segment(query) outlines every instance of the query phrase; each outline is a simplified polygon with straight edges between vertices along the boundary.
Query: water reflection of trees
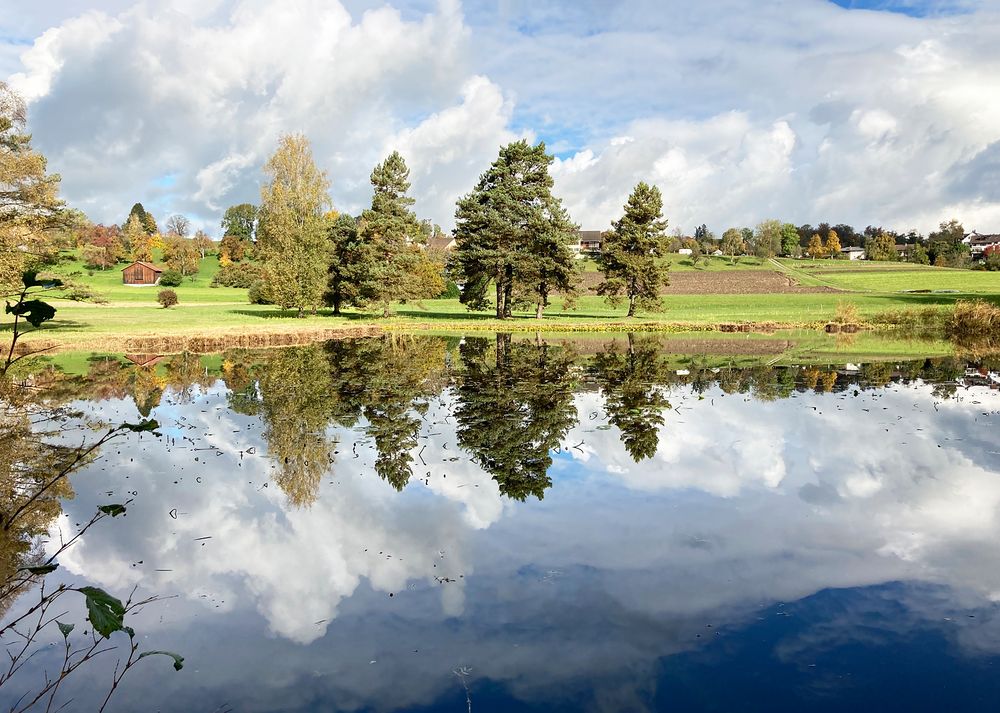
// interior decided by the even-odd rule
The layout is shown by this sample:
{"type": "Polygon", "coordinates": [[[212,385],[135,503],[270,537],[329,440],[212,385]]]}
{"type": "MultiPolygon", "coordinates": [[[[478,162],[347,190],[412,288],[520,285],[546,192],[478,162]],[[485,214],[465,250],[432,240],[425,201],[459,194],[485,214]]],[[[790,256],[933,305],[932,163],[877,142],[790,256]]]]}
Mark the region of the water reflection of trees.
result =
{"type": "Polygon", "coordinates": [[[284,350],[273,350],[263,355],[243,354],[244,359],[255,360],[248,366],[231,357],[223,363],[231,381],[230,406],[239,413],[259,416],[265,426],[263,435],[276,468],[275,481],[295,505],[308,505],[314,501],[322,478],[334,464],[337,443],[330,434],[331,427],[360,428],[375,444],[375,472],[399,491],[407,484],[412,472],[412,454],[429,398],[440,392],[440,373],[445,367],[445,340],[434,338],[401,336],[336,342],[284,350]]]}
{"type": "Polygon", "coordinates": [[[575,381],[570,368],[575,358],[570,349],[545,343],[514,342],[509,334],[497,334],[494,340],[479,338],[467,339],[461,348],[462,371],[458,382],[455,412],[459,445],[470,453],[475,461],[497,481],[503,494],[518,500],[525,500],[529,494],[541,499],[551,482],[547,472],[552,463],[551,453],[576,421],[576,411],[572,403],[575,381]]]}
{"type": "Polygon", "coordinates": [[[660,343],[655,337],[630,335],[623,350],[614,343],[595,355],[588,368],[601,387],[609,423],[620,429],[626,450],[636,462],[653,457],[659,443],[659,429],[664,423],[663,411],[671,406],[660,383],[666,370],[660,343]]]}
{"type": "MultiPolygon", "coordinates": [[[[337,464],[335,428],[354,429],[364,435],[356,449],[373,448],[375,472],[395,489],[402,489],[411,479],[420,430],[430,401],[451,386],[460,447],[499,482],[502,492],[513,498],[541,497],[548,486],[553,451],[576,420],[573,391],[596,388],[603,398],[607,424],[620,430],[624,449],[637,462],[655,455],[673,390],[703,395],[714,389],[768,402],[805,392],[828,393],[879,388],[921,380],[932,385],[934,398],[950,398],[975,376],[963,358],[939,358],[851,365],[742,365],[724,357],[671,355],[668,341],[656,335],[629,335],[572,346],[564,343],[501,335],[466,339],[457,350],[457,340],[430,336],[397,336],[340,341],[306,347],[258,351],[234,350],[215,358],[191,354],[89,358],[85,374],[60,374],[51,365],[36,367],[32,378],[47,383],[46,398],[55,405],[79,398],[133,400],[140,415],[148,416],[168,393],[172,401],[189,402],[198,387],[208,387],[223,379],[232,410],[260,418],[274,469],[274,480],[297,506],[312,503],[323,478],[337,464]]],[[[1000,364],[982,361],[976,366],[985,374],[1000,364]]],[[[341,467],[350,468],[353,456],[343,458],[341,467]]]]}

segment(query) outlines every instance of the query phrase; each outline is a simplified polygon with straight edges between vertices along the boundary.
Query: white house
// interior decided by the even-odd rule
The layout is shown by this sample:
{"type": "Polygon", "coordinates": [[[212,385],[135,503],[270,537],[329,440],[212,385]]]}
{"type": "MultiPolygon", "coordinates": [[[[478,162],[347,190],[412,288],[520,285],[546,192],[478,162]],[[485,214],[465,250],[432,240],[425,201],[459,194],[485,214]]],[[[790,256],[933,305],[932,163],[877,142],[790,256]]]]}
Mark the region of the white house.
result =
{"type": "Polygon", "coordinates": [[[864,259],[865,252],[863,248],[851,246],[852,247],[847,247],[841,248],[841,252],[848,260],[860,260],[864,259]]]}

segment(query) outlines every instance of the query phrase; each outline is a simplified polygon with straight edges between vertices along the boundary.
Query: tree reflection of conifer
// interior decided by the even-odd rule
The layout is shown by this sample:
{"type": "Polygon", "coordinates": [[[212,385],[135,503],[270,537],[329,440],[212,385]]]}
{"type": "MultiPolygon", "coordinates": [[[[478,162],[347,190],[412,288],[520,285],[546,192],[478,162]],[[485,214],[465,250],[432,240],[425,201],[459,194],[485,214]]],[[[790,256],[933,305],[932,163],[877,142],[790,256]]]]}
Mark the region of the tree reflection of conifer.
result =
{"type": "Polygon", "coordinates": [[[547,472],[552,463],[551,452],[576,421],[576,411],[573,403],[574,379],[570,369],[574,354],[567,348],[540,343],[512,342],[511,334],[497,334],[494,342],[483,338],[467,339],[461,348],[462,372],[457,391],[458,403],[455,413],[458,423],[458,444],[471,453],[475,461],[498,482],[501,492],[511,498],[523,501],[531,494],[540,500],[551,483],[547,472]]]}
{"type": "Polygon", "coordinates": [[[402,490],[411,478],[413,455],[422,421],[416,414],[425,414],[430,398],[440,393],[445,363],[446,340],[442,338],[404,335],[391,335],[386,337],[329,342],[326,347],[331,375],[335,409],[333,416],[342,426],[352,427],[363,416],[367,423],[365,431],[374,441],[376,452],[375,470],[377,474],[398,490],[402,490]]]}
{"type": "Polygon", "coordinates": [[[230,407],[242,414],[260,416],[265,427],[263,435],[277,470],[274,479],[296,507],[314,503],[320,482],[334,462],[335,441],[327,434],[333,424],[351,429],[364,421],[364,433],[375,441],[375,472],[399,491],[406,485],[411,475],[413,454],[422,420],[417,416],[426,411],[429,397],[440,393],[440,374],[445,368],[445,340],[438,337],[395,336],[336,341],[321,345],[270,351],[257,357],[249,368],[244,365],[255,356],[230,354],[222,367],[230,390],[230,407]]]}
{"type": "Polygon", "coordinates": [[[620,430],[625,447],[635,463],[651,457],[656,453],[659,441],[658,429],[664,422],[663,410],[671,407],[660,384],[665,376],[660,341],[654,337],[628,334],[626,349],[619,351],[615,342],[593,358],[589,369],[600,385],[609,422],[620,430]]]}

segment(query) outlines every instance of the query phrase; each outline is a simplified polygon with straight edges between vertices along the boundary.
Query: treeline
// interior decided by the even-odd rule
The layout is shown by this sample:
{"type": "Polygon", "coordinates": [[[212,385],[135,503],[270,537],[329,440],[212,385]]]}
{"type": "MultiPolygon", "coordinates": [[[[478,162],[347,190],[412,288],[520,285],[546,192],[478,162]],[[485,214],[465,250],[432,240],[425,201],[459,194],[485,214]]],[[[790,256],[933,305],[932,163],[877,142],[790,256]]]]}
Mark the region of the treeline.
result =
{"type": "MultiPolygon", "coordinates": [[[[457,201],[453,251],[436,244],[449,241],[439,227],[417,217],[411,207],[409,169],[400,153],[394,151],[370,173],[373,193],[370,207],[355,217],[331,209],[328,175],[316,166],[305,136],[285,136],[264,169],[267,175],[259,206],[244,204],[229,208],[224,217],[217,284],[250,288],[250,301],[297,309],[300,316],[326,305],[337,315],[346,307],[373,308],[388,316],[393,304],[443,296],[457,296],[470,310],[493,308],[498,319],[510,318],[515,309],[532,309],[540,318],[556,293],[571,305],[581,280],[580,267],[573,250],[578,228],[553,192],[549,168],[553,160],[542,143],[514,142],[506,146],[470,192],[457,201]]],[[[656,309],[661,287],[667,283],[666,266],[661,259],[667,246],[660,191],[640,182],[606,238],[600,261],[606,277],[599,291],[613,303],[628,301],[630,317],[638,309],[656,309]]]]}
{"type": "MultiPolygon", "coordinates": [[[[851,225],[822,223],[815,227],[810,224],[799,225],[772,219],[763,221],[753,228],[745,227],[729,227],[718,240],[704,223],[696,229],[693,238],[678,234],[671,238],[670,252],[680,249],[691,250],[695,262],[703,256],[718,251],[731,257],[751,255],[764,259],[778,257],[806,257],[816,259],[835,259],[844,257],[842,248],[863,248],[865,259],[875,261],[899,261],[948,267],[973,267],[969,246],[963,242],[965,231],[961,223],[954,219],[942,222],[937,230],[925,236],[914,230],[901,233],[879,226],[868,226],[858,233],[851,225]]],[[[988,269],[1000,269],[1000,256],[987,249],[982,266],[988,269]]]]}

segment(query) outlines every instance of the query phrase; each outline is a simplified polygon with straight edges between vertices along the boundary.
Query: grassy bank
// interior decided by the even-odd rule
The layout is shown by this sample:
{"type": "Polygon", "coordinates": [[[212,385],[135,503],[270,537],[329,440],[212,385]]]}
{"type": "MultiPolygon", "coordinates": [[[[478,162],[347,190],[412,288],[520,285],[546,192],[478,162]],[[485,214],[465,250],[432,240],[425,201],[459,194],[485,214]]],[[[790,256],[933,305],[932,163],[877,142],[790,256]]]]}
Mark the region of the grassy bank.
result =
{"type": "MultiPolygon", "coordinates": [[[[840,304],[853,305],[862,322],[881,323],[880,315],[918,310],[950,311],[958,299],[981,299],[1000,305],[1000,274],[888,263],[741,258],[733,266],[727,258],[711,258],[693,268],[680,256],[672,256],[677,273],[698,271],[706,276],[703,294],[664,294],[664,311],[626,320],[624,308],[614,308],[595,295],[581,296],[575,309],[567,310],[557,298],[541,321],[520,312],[512,320],[498,321],[488,312],[469,312],[455,299],[427,300],[420,304],[396,305],[396,315],[385,320],[374,313],[355,310],[336,318],[326,311],[302,319],[272,306],[248,305],[245,289],[209,287],[219,265],[213,256],[203,260],[201,272],[175,289],[181,303],[167,310],[156,305],[157,287],[130,287],[122,284],[120,270],[88,271],[77,261],[63,262],[58,271],[88,285],[106,301],[99,303],[58,302],[56,319],[24,339],[29,345],[122,351],[142,341],[146,344],[198,338],[249,342],[249,334],[263,343],[315,338],[327,333],[366,330],[471,332],[476,331],[707,331],[726,323],[747,322],[785,328],[817,329],[833,318],[840,304]],[[780,273],[793,283],[810,287],[813,291],[736,294],[713,293],[726,289],[728,276],[752,274],[780,273]]],[[[9,330],[9,323],[0,323],[0,330],[9,330]]]]}

